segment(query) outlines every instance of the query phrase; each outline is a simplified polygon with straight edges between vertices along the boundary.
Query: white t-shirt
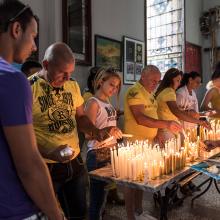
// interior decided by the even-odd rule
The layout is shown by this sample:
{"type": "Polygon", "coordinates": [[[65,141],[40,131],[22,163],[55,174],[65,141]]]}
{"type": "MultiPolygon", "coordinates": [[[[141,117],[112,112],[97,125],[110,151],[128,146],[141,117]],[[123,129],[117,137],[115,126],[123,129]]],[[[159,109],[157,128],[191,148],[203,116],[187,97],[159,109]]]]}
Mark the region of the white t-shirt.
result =
{"type": "MultiPolygon", "coordinates": [[[[97,103],[99,107],[99,109],[97,113],[96,121],[95,122],[95,126],[100,129],[105,128],[105,127],[116,126],[117,120],[117,113],[113,106],[110,103],[104,102],[94,97],[91,97],[87,102],[85,106],[85,110],[87,108],[87,104],[92,100],[95,100],[97,103]]],[[[99,144],[101,143],[96,140],[89,140],[87,146],[88,144],[88,151],[94,148],[99,144]]],[[[115,144],[117,143],[117,140],[115,138],[109,142],[108,141],[108,145],[115,144]]]]}
{"type": "MultiPolygon", "coordinates": [[[[198,103],[197,96],[196,98],[196,94],[192,89],[192,96],[189,92],[186,86],[182,86],[184,87],[179,88],[176,92],[177,97],[176,102],[178,106],[181,110],[193,110],[197,112],[199,112],[198,103]]],[[[184,128],[195,128],[197,125],[193,123],[185,122],[182,121],[184,128]]]]}

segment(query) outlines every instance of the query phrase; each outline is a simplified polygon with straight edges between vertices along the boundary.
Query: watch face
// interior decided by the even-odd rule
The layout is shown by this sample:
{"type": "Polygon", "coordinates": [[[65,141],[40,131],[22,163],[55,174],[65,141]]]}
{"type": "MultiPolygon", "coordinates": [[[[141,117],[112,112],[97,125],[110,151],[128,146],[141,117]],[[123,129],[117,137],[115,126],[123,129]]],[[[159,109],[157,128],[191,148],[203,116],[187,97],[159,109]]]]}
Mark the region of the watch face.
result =
{"type": "Polygon", "coordinates": [[[169,0],[162,1],[160,0],[154,0],[154,5],[153,6],[156,12],[157,11],[158,13],[162,13],[165,12],[169,3],[169,0]]]}

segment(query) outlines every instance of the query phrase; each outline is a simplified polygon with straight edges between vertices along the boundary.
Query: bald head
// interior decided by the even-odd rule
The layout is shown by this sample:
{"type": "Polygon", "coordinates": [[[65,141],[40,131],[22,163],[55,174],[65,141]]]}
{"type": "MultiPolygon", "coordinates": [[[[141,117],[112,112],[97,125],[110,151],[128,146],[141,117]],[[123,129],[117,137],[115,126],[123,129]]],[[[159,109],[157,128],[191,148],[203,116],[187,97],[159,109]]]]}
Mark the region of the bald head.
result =
{"type": "Polygon", "coordinates": [[[75,62],[74,55],[70,47],[66,44],[61,42],[57,42],[48,47],[45,53],[44,57],[44,61],[48,61],[50,63],[57,64],[64,63],[68,63],[75,62]]]}
{"type": "Polygon", "coordinates": [[[42,77],[47,80],[53,87],[62,87],[66,81],[70,79],[71,75],[74,71],[75,67],[75,61],[73,53],[71,49],[64,43],[58,42],[60,43],[55,43],[48,47],[48,49],[46,50],[43,62],[43,69],[40,74],[44,76],[42,77]]]}
{"type": "Polygon", "coordinates": [[[153,65],[147,65],[142,71],[141,76],[140,83],[144,86],[147,91],[151,93],[152,92],[155,90],[160,80],[161,76],[160,70],[155,66],[153,65]]]}

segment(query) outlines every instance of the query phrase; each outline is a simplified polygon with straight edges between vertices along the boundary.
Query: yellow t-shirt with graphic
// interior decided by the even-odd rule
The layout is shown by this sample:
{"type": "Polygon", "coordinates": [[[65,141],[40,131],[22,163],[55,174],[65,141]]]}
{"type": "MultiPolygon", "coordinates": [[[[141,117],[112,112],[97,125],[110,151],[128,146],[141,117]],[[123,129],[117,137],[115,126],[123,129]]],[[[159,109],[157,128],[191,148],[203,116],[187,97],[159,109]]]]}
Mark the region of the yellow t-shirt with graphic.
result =
{"type": "Polygon", "coordinates": [[[168,108],[167,102],[172,101],[176,101],[176,95],[175,90],[169,87],[160,92],[156,99],[158,104],[158,118],[161,120],[170,120],[177,121],[178,123],[178,118],[171,112],[169,106],[168,108]]]}
{"type": "Polygon", "coordinates": [[[156,119],[158,118],[157,113],[157,103],[153,96],[153,95],[146,91],[144,87],[138,82],[135,83],[135,84],[128,89],[125,95],[124,104],[124,115],[125,119],[124,124],[124,132],[129,134],[133,134],[134,135],[134,139],[143,140],[147,139],[151,142],[155,137],[157,133],[157,128],[150,128],[145,126],[139,125],[137,123],[130,109],[130,106],[135,105],[144,105],[144,111],[143,113],[147,116],[156,119]]]}
{"type": "MultiPolygon", "coordinates": [[[[52,87],[43,79],[33,75],[30,79],[33,95],[33,123],[38,145],[45,147],[45,151],[49,152],[54,149],[58,146],[63,145],[67,145],[73,148],[75,157],[79,154],[80,150],[79,145],[76,120],[75,116],[76,114],[76,108],[82,105],[84,101],[81,95],[79,87],[76,81],[67,81],[62,88],[57,89],[52,87]]],[[[54,162],[52,161],[46,160],[48,162],[54,162]]]]}
{"type": "Polygon", "coordinates": [[[211,107],[215,110],[220,110],[220,93],[218,89],[214,87],[213,89],[212,87],[213,91],[213,95],[210,101],[211,105],[211,107]]]}

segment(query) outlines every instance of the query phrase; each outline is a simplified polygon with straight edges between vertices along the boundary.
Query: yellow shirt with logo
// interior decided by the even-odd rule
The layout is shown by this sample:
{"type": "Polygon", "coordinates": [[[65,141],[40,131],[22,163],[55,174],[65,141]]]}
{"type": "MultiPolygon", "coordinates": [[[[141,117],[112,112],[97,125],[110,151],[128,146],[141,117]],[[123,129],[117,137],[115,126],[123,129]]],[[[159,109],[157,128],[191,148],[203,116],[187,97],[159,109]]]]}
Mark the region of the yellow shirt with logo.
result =
{"type": "Polygon", "coordinates": [[[211,107],[215,110],[220,110],[220,93],[218,89],[214,87],[212,88],[213,90],[213,95],[210,101],[211,105],[211,107]]]}
{"type": "MultiPolygon", "coordinates": [[[[75,157],[79,154],[80,150],[77,130],[76,117],[75,119],[76,112],[76,108],[82,105],[84,101],[81,95],[79,87],[76,81],[71,80],[66,82],[63,87],[58,89],[52,87],[43,79],[33,75],[30,79],[33,95],[33,123],[36,136],[37,142],[40,146],[45,148],[45,151],[49,152],[53,150],[57,147],[61,145],[67,145],[73,148],[75,157]]],[[[53,161],[45,160],[48,162],[55,162],[53,161]]]]}
{"type": "Polygon", "coordinates": [[[158,104],[158,118],[162,120],[170,120],[177,121],[178,123],[178,118],[171,112],[169,106],[168,108],[167,102],[172,101],[176,101],[176,95],[175,90],[169,87],[160,92],[156,99],[158,104]]]}
{"type": "Polygon", "coordinates": [[[158,118],[157,113],[157,103],[153,96],[153,95],[146,91],[144,87],[138,82],[135,83],[135,84],[128,89],[125,95],[124,104],[124,115],[125,119],[124,124],[124,132],[129,134],[133,134],[134,135],[134,139],[143,140],[147,139],[151,142],[155,137],[157,133],[157,128],[150,128],[145,126],[139,125],[137,123],[130,109],[130,106],[135,105],[144,105],[144,111],[143,113],[147,116],[156,119],[158,118]]]}

